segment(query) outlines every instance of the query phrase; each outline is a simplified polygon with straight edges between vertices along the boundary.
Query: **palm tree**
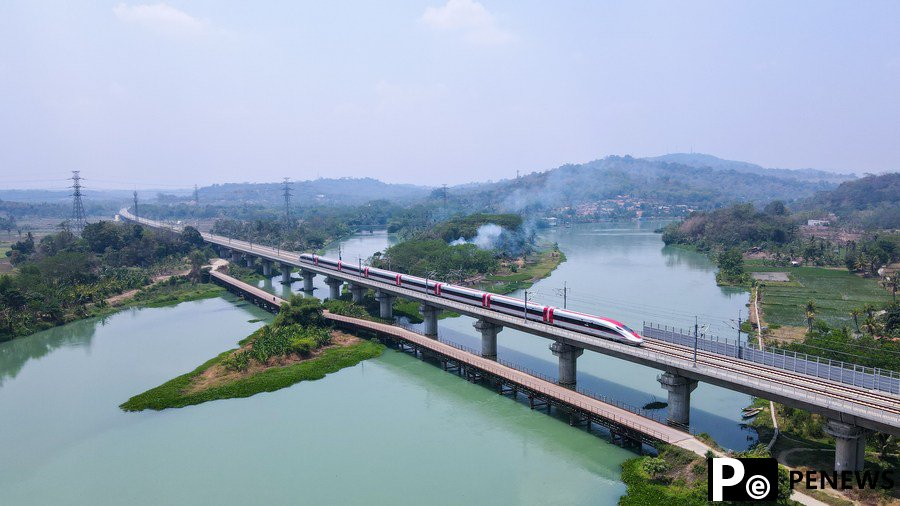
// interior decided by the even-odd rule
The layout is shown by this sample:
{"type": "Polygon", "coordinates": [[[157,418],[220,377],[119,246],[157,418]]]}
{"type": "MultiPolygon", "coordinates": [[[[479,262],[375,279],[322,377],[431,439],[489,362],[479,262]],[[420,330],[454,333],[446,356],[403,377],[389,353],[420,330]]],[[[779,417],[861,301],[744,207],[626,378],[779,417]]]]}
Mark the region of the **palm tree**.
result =
{"type": "Polygon", "coordinates": [[[859,317],[863,312],[860,308],[855,308],[851,309],[850,314],[853,319],[857,333],[861,332],[860,331],[858,319],[859,317]]]}
{"type": "Polygon", "coordinates": [[[866,332],[873,336],[873,337],[879,334],[880,327],[877,321],[873,316],[870,316],[865,319],[863,326],[866,330],[866,332]]]}
{"type": "Polygon", "coordinates": [[[863,310],[867,315],[869,318],[873,318],[875,313],[876,309],[875,305],[871,303],[868,303],[864,305],[863,310]]]}
{"type": "Polygon", "coordinates": [[[812,300],[810,300],[806,303],[805,310],[805,318],[806,316],[809,331],[812,331],[812,325],[816,315],[817,309],[816,303],[812,300]]]}

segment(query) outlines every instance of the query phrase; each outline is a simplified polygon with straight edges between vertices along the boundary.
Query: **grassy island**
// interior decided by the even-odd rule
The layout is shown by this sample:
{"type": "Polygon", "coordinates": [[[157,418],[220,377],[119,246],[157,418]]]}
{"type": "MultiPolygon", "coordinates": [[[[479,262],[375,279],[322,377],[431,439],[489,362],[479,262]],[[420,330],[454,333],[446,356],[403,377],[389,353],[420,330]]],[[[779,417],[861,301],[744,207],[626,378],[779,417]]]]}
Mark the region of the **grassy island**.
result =
{"type": "Polygon", "coordinates": [[[262,327],[240,342],[238,348],[224,352],[186,374],[177,377],[161,385],[131,398],[120,406],[125,411],[157,410],[187,406],[218,399],[248,397],[261,392],[269,392],[287,387],[301,381],[318,380],[329,374],[382,354],[384,346],[376,342],[364,340],[329,327],[322,315],[322,306],[316,299],[296,297],[283,306],[273,323],[262,327]]]}

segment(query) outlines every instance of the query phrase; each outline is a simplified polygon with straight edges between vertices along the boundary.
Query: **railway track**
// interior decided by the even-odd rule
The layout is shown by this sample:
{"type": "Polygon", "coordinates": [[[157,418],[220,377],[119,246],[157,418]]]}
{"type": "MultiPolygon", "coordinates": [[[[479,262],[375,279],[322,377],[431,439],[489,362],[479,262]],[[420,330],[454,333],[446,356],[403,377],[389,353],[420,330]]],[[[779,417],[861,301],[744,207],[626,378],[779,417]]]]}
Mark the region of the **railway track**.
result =
{"type": "MultiPolygon", "coordinates": [[[[782,369],[774,369],[760,364],[698,350],[696,362],[737,373],[753,375],[781,385],[822,395],[828,395],[849,402],[863,405],[895,414],[900,418],[900,400],[882,392],[850,387],[844,384],[821,379],[782,369]]],[[[693,349],[667,342],[645,338],[644,347],[657,353],[681,359],[693,360],[693,349]]]]}

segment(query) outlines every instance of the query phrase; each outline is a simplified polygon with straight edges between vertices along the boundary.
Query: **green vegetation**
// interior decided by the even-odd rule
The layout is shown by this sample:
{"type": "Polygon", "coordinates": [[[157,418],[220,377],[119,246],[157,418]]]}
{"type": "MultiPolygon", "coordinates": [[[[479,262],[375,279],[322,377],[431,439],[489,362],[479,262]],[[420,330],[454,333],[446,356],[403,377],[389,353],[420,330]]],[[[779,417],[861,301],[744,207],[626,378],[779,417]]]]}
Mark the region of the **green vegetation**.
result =
{"type": "Polygon", "coordinates": [[[770,324],[797,326],[807,326],[805,310],[808,301],[813,300],[817,308],[815,319],[837,326],[852,324],[851,310],[870,304],[885,303],[891,299],[891,295],[872,278],[864,278],[842,269],[830,269],[810,267],[783,267],[763,265],[758,262],[750,261],[745,264],[746,271],[750,273],[759,272],[787,272],[790,282],[760,282],[762,301],[761,308],[765,316],[765,321],[770,324]]]}
{"type": "Polygon", "coordinates": [[[484,281],[477,283],[479,288],[501,294],[505,294],[529,288],[535,281],[545,278],[562,263],[566,260],[565,254],[554,244],[549,248],[539,252],[527,255],[522,258],[522,266],[518,268],[518,263],[508,262],[502,272],[486,276],[484,281]]]}
{"type": "MultiPolygon", "coordinates": [[[[664,445],[660,448],[658,457],[647,456],[631,459],[623,463],[622,479],[627,485],[627,492],[619,501],[619,506],[644,506],[650,504],[664,504],[670,506],[699,506],[707,504],[707,463],[706,459],[688,451],[674,446],[664,445]]],[[[779,499],[776,504],[797,504],[789,499],[790,492],[789,475],[785,468],[779,466],[779,499]]],[[[736,457],[763,458],[770,456],[764,447],[757,447],[751,450],[735,454],[736,457]]]]}
{"type": "Polygon", "coordinates": [[[789,243],[796,238],[798,228],[788,214],[782,203],[776,201],[767,205],[764,212],[758,212],[752,204],[739,204],[709,212],[696,212],[683,221],[670,224],[664,229],[662,239],[667,244],[682,244],[693,245],[700,251],[721,251],[732,248],[746,249],[751,246],[782,245],[789,243]]]}
{"type": "Polygon", "coordinates": [[[804,203],[804,207],[811,210],[822,209],[835,214],[845,223],[866,227],[885,229],[900,229],[900,206],[898,206],[898,195],[900,195],[900,172],[880,175],[869,175],[859,179],[845,182],[830,192],[822,192],[804,203]]]}
{"type": "Polygon", "coordinates": [[[14,244],[9,252],[10,261],[18,268],[14,273],[0,277],[0,341],[9,339],[96,314],[104,309],[110,296],[148,285],[154,276],[191,267],[190,276],[192,280],[200,280],[199,266],[207,257],[198,232],[189,227],[181,234],[166,231],[146,230],[140,225],[100,222],[87,225],[79,238],[67,230],[46,236],[36,242],[30,233],[22,240],[14,244]]]}
{"type": "Polygon", "coordinates": [[[198,283],[183,276],[173,276],[166,281],[138,291],[135,296],[127,301],[123,306],[130,307],[160,307],[173,306],[185,302],[217,297],[225,292],[225,288],[209,283],[198,283]]]}
{"type": "Polygon", "coordinates": [[[323,317],[321,304],[315,299],[295,296],[283,306],[271,324],[262,327],[240,342],[241,348],[227,351],[208,361],[193,371],[131,398],[120,406],[125,411],[156,410],[192,405],[212,400],[250,396],[260,392],[275,391],[301,381],[322,379],[326,375],[380,354],[385,347],[375,342],[360,341],[340,346],[331,346],[332,334],[323,317]]]}
{"type": "MultiPolygon", "coordinates": [[[[830,469],[834,463],[834,440],[824,432],[825,417],[779,404],[775,404],[780,434],[772,450],[772,455],[778,458],[780,464],[793,468],[806,469],[830,469]]],[[[896,469],[900,464],[898,438],[882,433],[874,433],[867,436],[866,459],[866,469],[896,469]]],[[[764,409],[750,424],[757,433],[761,441],[770,441],[774,432],[770,411],[770,404],[768,400],[755,398],[751,406],[764,409]]],[[[889,500],[884,491],[866,490],[860,495],[860,491],[852,491],[850,498],[861,501],[865,504],[879,504],[889,500]]],[[[848,501],[823,492],[806,491],[804,492],[827,503],[841,506],[852,503],[848,501]]],[[[889,494],[896,500],[900,491],[896,486],[889,494]]]]}
{"type": "Polygon", "coordinates": [[[740,251],[736,248],[732,247],[722,252],[717,255],[717,264],[719,268],[716,278],[718,284],[742,284],[746,282],[749,276],[745,273],[743,257],[740,251]]]}
{"type": "Polygon", "coordinates": [[[480,227],[491,224],[496,225],[505,230],[515,232],[520,230],[523,224],[523,220],[521,216],[514,214],[494,214],[476,213],[470,215],[458,217],[439,223],[423,234],[425,238],[440,239],[448,243],[459,239],[470,240],[477,236],[480,227]]]}
{"type": "Polygon", "coordinates": [[[435,279],[450,279],[454,277],[461,279],[477,274],[484,274],[497,269],[498,262],[493,251],[481,249],[474,244],[450,245],[442,240],[433,239],[429,240],[409,240],[390,247],[382,254],[376,254],[371,262],[373,266],[407,273],[417,276],[435,279]]]}
{"type": "Polygon", "coordinates": [[[202,365],[193,371],[169,381],[160,386],[133,397],[119,407],[126,411],[157,410],[182,407],[220,399],[248,397],[258,393],[275,391],[292,385],[301,381],[312,381],[322,379],[327,375],[381,354],[384,345],[369,341],[363,341],[344,347],[327,349],[314,359],[282,367],[274,367],[236,381],[190,394],[184,393],[195,378],[211,367],[225,359],[232,351],[226,352],[202,365]]]}
{"type": "Polygon", "coordinates": [[[900,319],[900,304],[891,302],[885,305],[882,312],[871,305],[866,313],[866,322],[860,326],[860,332],[854,332],[849,326],[832,327],[822,321],[817,321],[813,315],[810,331],[806,334],[802,342],[795,342],[784,345],[786,349],[810,354],[829,359],[855,363],[861,365],[896,371],[900,370],[900,319]]]}

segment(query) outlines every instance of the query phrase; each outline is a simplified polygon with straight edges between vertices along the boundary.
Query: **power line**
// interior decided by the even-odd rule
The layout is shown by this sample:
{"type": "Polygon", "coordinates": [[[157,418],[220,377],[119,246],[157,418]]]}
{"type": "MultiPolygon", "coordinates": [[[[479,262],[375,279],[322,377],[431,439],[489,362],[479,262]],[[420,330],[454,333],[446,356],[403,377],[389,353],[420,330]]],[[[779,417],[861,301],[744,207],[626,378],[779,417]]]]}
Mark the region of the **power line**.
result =
{"type": "Polygon", "coordinates": [[[290,205],[292,191],[290,179],[289,177],[284,177],[283,188],[282,187],[283,196],[285,204],[285,221],[289,223],[291,220],[291,203],[290,205]]]}
{"type": "Polygon", "coordinates": [[[82,187],[80,183],[81,179],[79,170],[73,170],[71,179],[73,183],[71,187],[73,190],[73,229],[76,235],[80,235],[86,224],[85,214],[82,199],[82,187]]]}

